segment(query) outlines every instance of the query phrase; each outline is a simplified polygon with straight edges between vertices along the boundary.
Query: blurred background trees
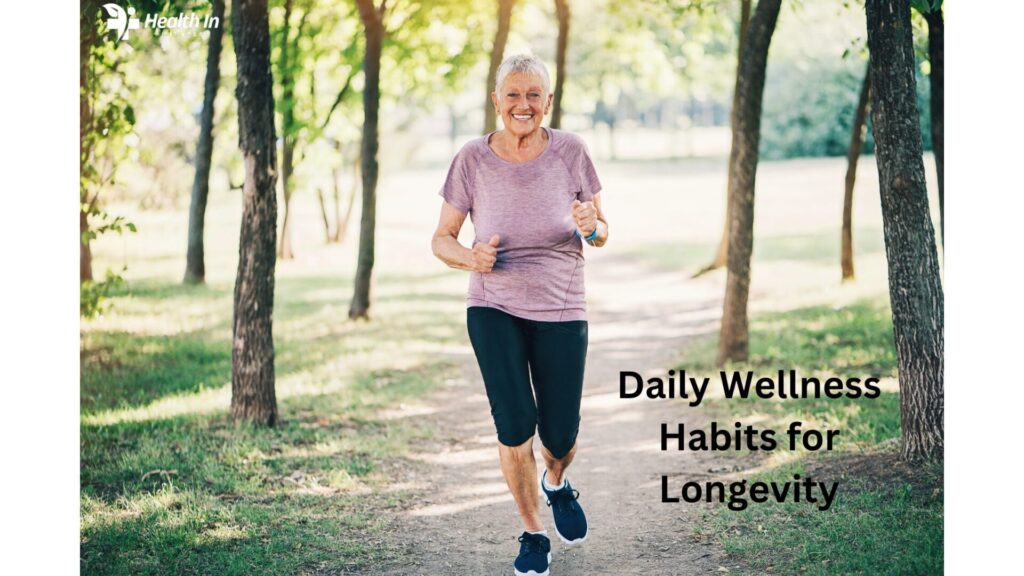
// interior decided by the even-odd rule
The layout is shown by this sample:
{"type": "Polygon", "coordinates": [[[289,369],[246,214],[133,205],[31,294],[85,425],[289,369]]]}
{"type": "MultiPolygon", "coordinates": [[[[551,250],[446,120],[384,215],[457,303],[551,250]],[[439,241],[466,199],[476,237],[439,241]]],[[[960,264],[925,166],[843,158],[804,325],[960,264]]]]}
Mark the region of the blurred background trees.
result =
{"type": "MultiPolygon", "coordinates": [[[[590,0],[564,3],[571,27],[565,42],[565,87],[557,97],[563,128],[592,135],[595,155],[603,159],[721,157],[727,154],[742,0],[683,2],[590,0]],[[615,133],[648,134],[656,146],[618,145],[615,133]]],[[[362,129],[364,31],[354,2],[319,0],[273,0],[269,6],[282,180],[280,195],[285,196],[284,174],[288,172],[288,194],[313,197],[322,189],[332,230],[335,181],[341,193],[341,214],[345,212],[362,129]],[[291,149],[291,169],[285,171],[284,148],[291,149]],[[289,5],[288,43],[284,45],[285,13],[289,5]]],[[[103,31],[103,14],[96,4],[94,50],[110,52],[106,66],[117,71],[92,74],[103,86],[103,107],[117,99],[116,126],[83,125],[83,138],[109,130],[102,147],[114,151],[119,130],[123,159],[116,179],[104,185],[103,196],[111,201],[131,201],[152,209],[186,205],[195,176],[210,34],[132,32],[131,41],[115,45],[103,31]]],[[[390,144],[380,161],[403,166],[439,163],[453,152],[424,144],[434,137],[447,137],[454,144],[485,130],[485,107],[468,102],[474,92],[488,91],[488,64],[499,25],[497,0],[406,2],[390,1],[395,27],[386,35],[382,58],[381,131],[390,144]]],[[[856,25],[860,7],[837,1],[783,5],[780,37],[773,49],[765,85],[764,114],[759,155],[765,159],[846,155],[866,63],[865,32],[856,25]]],[[[502,54],[530,50],[550,64],[553,84],[558,83],[559,9],[555,0],[519,0],[510,14],[507,46],[502,54]]],[[[214,99],[210,185],[213,195],[241,186],[242,167],[233,149],[235,102],[229,98],[214,99]]],[[[917,85],[924,151],[933,148],[928,27],[924,17],[914,12],[917,85]]],[[[139,12],[185,10],[211,14],[212,3],[197,1],[172,4],[134,2],[139,12]]],[[[235,89],[234,57],[230,49],[221,52],[219,92],[235,89]]],[[[863,152],[873,154],[873,136],[867,131],[863,152]]],[[[294,231],[289,221],[288,235],[281,226],[280,249],[294,231]]],[[[83,163],[85,173],[99,169],[100,161],[83,163]]],[[[225,27],[224,47],[231,47],[231,31],[225,27]]],[[[103,65],[99,53],[91,65],[103,65]]]]}
{"type": "Polygon", "coordinates": [[[212,162],[213,143],[214,107],[220,83],[220,62],[224,32],[227,25],[224,0],[212,0],[212,17],[216,18],[221,25],[209,31],[206,71],[203,100],[199,123],[200,129],[195,158],[195,174],[192,191],[184,282],[191,284],[202,283],[205,279],[204,235],[205,227],[205,214],[209,190],[209,181],[212,162]]]}

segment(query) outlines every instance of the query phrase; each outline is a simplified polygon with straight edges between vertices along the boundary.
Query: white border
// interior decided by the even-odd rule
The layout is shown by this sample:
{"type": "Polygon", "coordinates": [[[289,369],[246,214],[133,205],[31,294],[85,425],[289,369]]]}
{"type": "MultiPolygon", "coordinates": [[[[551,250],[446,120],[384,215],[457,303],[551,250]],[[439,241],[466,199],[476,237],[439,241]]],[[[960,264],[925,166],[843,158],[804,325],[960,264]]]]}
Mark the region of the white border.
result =
{"type": "Polygon", "coordinates": [[[987,5],[985,10],[970,2],[950,1],[945,11],[945,47],[946,79],[945,116],[947,247],[945,259],[946,329],[946,574],[1009,573],[1018,565],[1020,496],[1016,491],[1021,461],[1017,453],[1021,418],[1022,387],[1018,359],[1022,358],[1021,315],[1020,247],[1024,215],[1021,137],[1024,133],[1020,102],[1024,89],[1020,83],[1019,26],[1024,10],[1018,2],[1003,2],[987,5]]]}
{"type": "MultiPolygon", "coordinates": [[[[951,1],[946,8],[946,129],[947,247],[945,260],[947,365],[946,570],[949,575],[999,570],[1015,565],[1021,496],[1017,492],[1017,444],[1024,388],[1016,362],[1021,356],[1021,256],[1016,252],[1024,226],[1024,156],[1024,119],[1020,110],[1019,22],[1024,21],[1024,7],[1011,1],[980,7],[964,1],[951,1]]],[[[0,228],[5,255],[2,299],[5,415],[0,421],[6,454],[0,489],[4,495],[4,573],[24,573],[56,568],[56,574],[78,571],[78,377],[77,253],[74,249],[77,233],[77,9],[40,11],[25,27],[9,26],[0,41],[8,68],[4,104],[5,224],[0,228]]]]}
{"type": "Polygon", "coordinates": [[[0,300],[2,327],[4,417],[0,419],[0,432],[5,450],[0,492],[4,495],[3,572],[11,574],[44,573],[71,574],[78,573],[79,505],[79,409],[77,237],[78,159],[78,7],[65,5],[58,10],[26,3],[10,14],[0,44],[4,56],[3,125],[4,191],[2,241],[4,252],[3,296],[0,300]]]}

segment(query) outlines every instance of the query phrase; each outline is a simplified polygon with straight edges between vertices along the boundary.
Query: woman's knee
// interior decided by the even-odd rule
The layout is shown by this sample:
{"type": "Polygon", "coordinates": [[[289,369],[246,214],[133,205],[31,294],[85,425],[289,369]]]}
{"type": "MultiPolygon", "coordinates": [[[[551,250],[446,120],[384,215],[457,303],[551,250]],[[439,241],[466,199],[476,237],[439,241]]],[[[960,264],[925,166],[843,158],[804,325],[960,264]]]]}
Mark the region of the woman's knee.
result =
{"type": "Polygon", "coordinates": [[[532,440],[536,430],[537,422],[536,410],[530,405],[521,410],[511,410],[493,414],[498,439],[501,444],[508,447],[517,447],[532,440]]]}
{"type": "Polygon", "coordinates": [[[553,458],[557,460],[561,459],[567,456],[575,446],[578,433],[578,426],[572,430],[555,431],[547,430],[541,432],[540,436],[543,445],[553,458]]]}
{"type": "Polygon", "coordinates": [[[515,460],[525,460],[532,459],[533,453],[533,435],[531,434],[524,439],[510,438],[504,438],[499,435],[499,442],[503,450],[515,460]]]}

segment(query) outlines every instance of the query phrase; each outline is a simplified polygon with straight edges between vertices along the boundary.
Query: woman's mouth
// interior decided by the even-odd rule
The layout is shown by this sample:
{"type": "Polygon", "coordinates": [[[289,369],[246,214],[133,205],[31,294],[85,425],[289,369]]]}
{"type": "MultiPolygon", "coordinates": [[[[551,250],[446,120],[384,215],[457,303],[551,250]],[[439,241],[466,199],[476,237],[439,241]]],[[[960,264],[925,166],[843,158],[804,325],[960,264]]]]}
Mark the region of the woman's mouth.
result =
{"type": "Polygon", "coordinates": [[[524,120],[529,120],[533,118],[533,114],[512,114],[512,116],[515,120],[526,121],[524,120]]]}

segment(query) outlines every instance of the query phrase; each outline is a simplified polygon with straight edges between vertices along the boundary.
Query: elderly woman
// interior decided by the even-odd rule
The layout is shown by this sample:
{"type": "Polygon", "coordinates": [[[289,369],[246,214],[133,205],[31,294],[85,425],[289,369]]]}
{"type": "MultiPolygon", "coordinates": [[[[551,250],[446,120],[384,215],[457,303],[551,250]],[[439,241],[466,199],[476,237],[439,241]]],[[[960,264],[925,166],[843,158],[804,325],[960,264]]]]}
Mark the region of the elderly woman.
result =
{"type": "Polygon", "coordinates": [[[599,248],[608,240],[608,227],[601,209],[601,186],[583,140],[575,135],[541,126],[552,102],[549,73],[538,58],[520,55],[507,58],[499,68],[492,102],[505,128],[468,142],[455,156],[440,194],[443,198],[439,224],[432,240],[433,253],[450,267],[470,271],[467,305],[468,332],[481,371],[497,433],[501,469],[525,527],[514,567],[519,576],[540,576],[549,574],[550,542],[539,515],[538,484],[552,510],[556,533],[568,545],[580,544],[587,536],[587,520],[564,473],[575,455],[587,345],[583,242],[599,248]],[[467,215],[471,215],[476,235],[471,247],[462,246],[457,238],[467,215]],[[533,449],[534,431],[539,433],[545,469],[538,483],[533,449]]]}

